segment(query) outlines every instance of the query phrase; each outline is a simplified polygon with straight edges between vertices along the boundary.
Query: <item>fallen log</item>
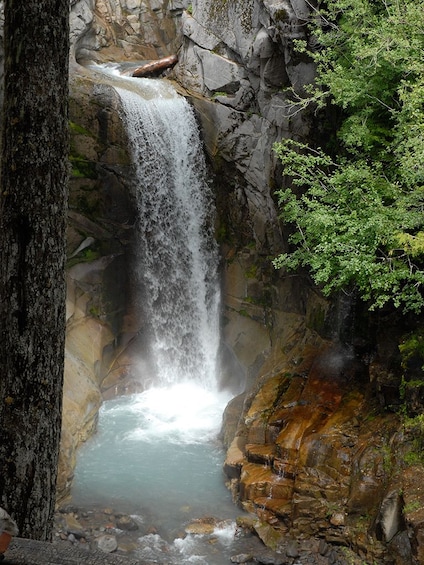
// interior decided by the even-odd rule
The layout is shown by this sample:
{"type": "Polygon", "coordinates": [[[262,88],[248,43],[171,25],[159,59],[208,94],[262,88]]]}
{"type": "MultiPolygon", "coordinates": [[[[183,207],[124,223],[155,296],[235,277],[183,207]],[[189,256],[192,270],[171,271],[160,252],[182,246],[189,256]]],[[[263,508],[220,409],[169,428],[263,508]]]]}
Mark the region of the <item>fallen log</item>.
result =
{"type": "Polygon", "coordinates": [[[141,78],[160,74],[163,70],[173,67],[178,61],[178,57],[175,55],[171,55],[143,65],[137,68],[132,72],[132,76],[135,77],[141,78]]]}

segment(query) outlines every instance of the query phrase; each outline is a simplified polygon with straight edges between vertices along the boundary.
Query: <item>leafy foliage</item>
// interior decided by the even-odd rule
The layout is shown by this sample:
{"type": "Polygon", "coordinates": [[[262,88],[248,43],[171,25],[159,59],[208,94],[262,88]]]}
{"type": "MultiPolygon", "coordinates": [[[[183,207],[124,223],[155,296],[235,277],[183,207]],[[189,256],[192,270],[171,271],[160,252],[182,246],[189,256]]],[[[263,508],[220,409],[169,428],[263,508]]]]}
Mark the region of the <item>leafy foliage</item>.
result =
{"type": "MultiPolygon", "coordinates": [[[[320,48],[309,53],[317,65],[316,83],[310,87],[308,98],[295,101],[299,106],[314,105],[318,110],[328,105],[337,105],[343,116],[336,134],[336,148],[315,148],[288,139],[275,145],[275,150],[283,164],[285,172],[292,180],[292,187],[278,192],[282,220],[297,227],[290,239],[293,250],[276,258],[273,265],[293,270],[301,266],[308,267],[316,283],[321,285],[325,294],[342,289],[358,291],[362,299],[369,302],[371,308],[381,307],[389,301],[407,311],[420,311],[424,305],[423,288],[424,228],[424,0],[336,0],[328,3],[328,9],[320,11],[313,31],[320,48]]],[[[297,42],[298,50],[309,51],[306,42],[297,42]]]]}

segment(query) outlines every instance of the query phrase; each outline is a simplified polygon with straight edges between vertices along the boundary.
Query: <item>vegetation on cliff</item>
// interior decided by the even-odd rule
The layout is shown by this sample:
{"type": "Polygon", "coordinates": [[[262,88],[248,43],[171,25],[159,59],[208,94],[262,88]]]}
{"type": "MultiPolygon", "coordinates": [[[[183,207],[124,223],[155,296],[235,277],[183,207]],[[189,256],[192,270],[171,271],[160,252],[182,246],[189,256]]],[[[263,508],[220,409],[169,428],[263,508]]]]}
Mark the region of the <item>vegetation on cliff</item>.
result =
{"type": "Polygon", "coordinates": [[[296,227],[290,239],[292,248],[274,261],[276,267],[292,270],[305,266],[326,295],[341,289],[355,292],[374,309],[389,303],[405,311],[420,312],[424,306],[424,107],[424,1],[406,0],[373,2],[366,0],[338,0],[329,3],[319,14],[314,13],[310,25],[314,41],[297,42],[296,48],[309,54],[317,63],[317,78],[304,99],[294,98],[293,111],[307,107],[320,111],[326,109],[341,116],[330,137],[322,140],[322,147],[286,140],[276,144],[275,149],[291,182],[291,187],[278,192],[282,220],[296,227]]]}

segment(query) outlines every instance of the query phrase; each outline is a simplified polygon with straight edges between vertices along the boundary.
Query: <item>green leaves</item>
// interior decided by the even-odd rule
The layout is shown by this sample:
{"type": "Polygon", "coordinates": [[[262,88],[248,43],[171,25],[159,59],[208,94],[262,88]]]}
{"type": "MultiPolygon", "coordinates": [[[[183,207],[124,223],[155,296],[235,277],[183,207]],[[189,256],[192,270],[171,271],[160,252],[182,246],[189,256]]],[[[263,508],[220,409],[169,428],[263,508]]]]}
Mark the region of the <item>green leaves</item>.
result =
{"type": "MultiPolygon", "coordinates": [[[[317,82],[309,88],[309,102],[319,109],[330,103],[341,108],[343,119],[336,133],[338,141],[337,152],[330,157],[325,151],[288,140],[275,144],[275,149],[293,186],[278,193],[282,221],[295,227],[290,240],[292,249],[274,260],[276,268],[294,269],[307,267],[315,281],[327,295],[336,290],[356,290],[373,310],[391,301],[395,307],[417,312],[423,308],[424,254],[424,0],[333,0],[311,23],[311,29],[319,42],[320,48],[309,54],[317,64],[317,82]]],[[[297,50],[305,52],[305,42],[296,42],[297,50]]]]}
{"type": "Polygon", "coordinates": [[[365,155],[345,156],[333,160],[321,150],[313,150],[302,144],[286,139],[274,147],[284,167],[286,174],[292,178],[293,188],[280,191],[278,195],[282,220],[296,227],[289,240],[293,247],[290,252],[279,256],[274,262],[275,267],[293,270],[302,267],[308,267],[315,281],[326,295],[341,289],[357,289],[363,300],[370,301],[371,309],[382,306],[391,300],[395,306],[414,311],[420,310],[424,305],[421,289],[424,282],[424,272],[413,261],[424,254],[423,216],[422,212],[423,194],[422,187],[408,193],[400,184],[389,179],[381,162],[368,162],[365,155]]]}

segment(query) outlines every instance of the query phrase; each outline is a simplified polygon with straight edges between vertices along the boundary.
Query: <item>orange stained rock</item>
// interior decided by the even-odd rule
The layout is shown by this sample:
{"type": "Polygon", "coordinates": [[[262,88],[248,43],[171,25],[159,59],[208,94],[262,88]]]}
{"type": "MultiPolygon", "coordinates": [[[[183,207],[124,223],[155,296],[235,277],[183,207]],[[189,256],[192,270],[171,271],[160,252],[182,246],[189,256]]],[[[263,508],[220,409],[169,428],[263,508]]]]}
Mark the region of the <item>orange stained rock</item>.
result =
{"type": "Polygon", "coordinates": [[[280,375],[277,375],[267,380],[255,396],[251,406],[245,418],[247,425],[257,418],[260,418],[263,413],[271,408],[277,397],[278,399],[279,391],[287,378],[280,375]]]}
{"type": "Polygon", "coordinates": [[[244,450],[245,442],[244,438],[236,436],[228,449],[224,465],[224,471],[226,475],[230,478],[235,478],[240,476],[241,467],[245,460],[244,450]]]}
{"type": "Polygon", "coordinates": [[[247,444],[245,448],[246,452],[246,456],[249,462],[257,463],[265,465],[272,465],[274,459],[276,454],[276,446],[273,444],[247,444]]]}
{"type": "Polygon", "coordinates": [[[352,391],[346,393],[341,399],[336,408],[329,416],[323,427],[323,431],[340,427],[350,421],[354,420],[355,417],[359,415],[363,406],[365,399],[363,394],[358,391],[352,391]]]}
{"type": "Polygon", "coordinates": [[[0,536],[0,554],[2,554],[8,549],[10,542],[12,538],[11,534],[7,533],[8,532],[3,532],[0,536]]]}
{"type": "Polygon", "coordinates": [[[291,500],[266,497],[260,497],[254,500],[255,505],[259,510],[261,509],[270,511],[281,518],[286,518],[290,517],[292,510],[292,505],[291,500]]]}
{"type": "Polygon", "coordinates": [[[240,482],[240,498],[243,500],[254,500],[261,497],[266,497],[283,499],[287,500],[291,498],[293,490],[293,481],[275,474],[270,467],[247,462],[243,467],[240,482]]]}

